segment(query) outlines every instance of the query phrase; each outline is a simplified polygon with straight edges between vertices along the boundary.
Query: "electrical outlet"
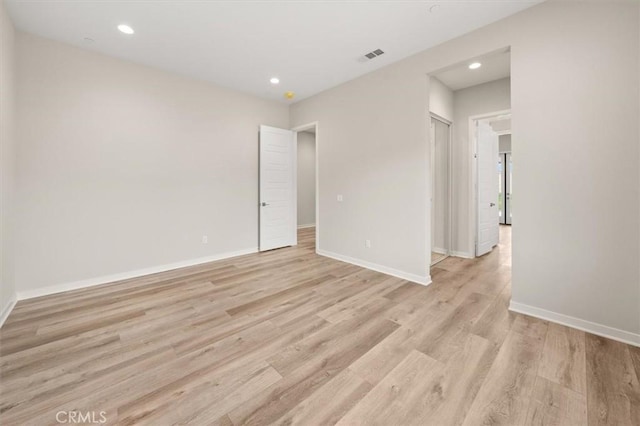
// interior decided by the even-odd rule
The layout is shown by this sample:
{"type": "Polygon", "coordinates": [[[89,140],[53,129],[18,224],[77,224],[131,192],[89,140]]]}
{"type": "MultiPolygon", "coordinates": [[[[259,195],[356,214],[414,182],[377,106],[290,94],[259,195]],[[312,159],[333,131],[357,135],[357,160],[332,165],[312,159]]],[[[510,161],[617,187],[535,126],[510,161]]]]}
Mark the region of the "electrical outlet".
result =
{"type": "Polygon", "coordinates": [[[366,248],[371,248],[371,240],[367,240],[369,239],[365,240],[365,244],[366,248]]]}
{"type": "Polygon", "coordinates": [[[337,200],[338,202],[342,202],[343,200],[343,196],[342,194],[338,194],[337,196],[337,200]]]}
{"type": "Polygon", "coordinates": [[[202,244],[207,244],[208,242],[208,236],[204,235],[206,236],[202,236],[202,244]]]}

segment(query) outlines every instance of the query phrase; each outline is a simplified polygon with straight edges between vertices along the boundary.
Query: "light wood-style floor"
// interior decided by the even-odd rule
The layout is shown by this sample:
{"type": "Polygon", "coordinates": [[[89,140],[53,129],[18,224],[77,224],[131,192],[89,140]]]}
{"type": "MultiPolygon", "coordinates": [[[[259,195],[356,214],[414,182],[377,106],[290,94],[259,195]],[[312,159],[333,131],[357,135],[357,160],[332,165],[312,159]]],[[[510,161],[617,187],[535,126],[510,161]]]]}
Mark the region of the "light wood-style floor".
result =
{"type": "Polygon", "coordinates": [[[106,424],[285,425],[493,425],[640,425],[640,349],[540,320],[507,312],[510,293],[510,228],[504,228],[501,245],[488,255],[474,261],[450,257],[432,269],[434,284],[426,287],[315,255],[312,229],[301,230],[300,246],[257,254],[132,280],[20,302],[0,332],[2,392],[0,396],[0,423],[4,425],[55,425],[57,411],[105,412],[106,424]]]}
{"type": "Polygon", "coordinates": [[[446,257],[445,255],[440,253],[434,252],[432,250],[431,255],[431,263],[432,265],[440,261],[446,257]]]}

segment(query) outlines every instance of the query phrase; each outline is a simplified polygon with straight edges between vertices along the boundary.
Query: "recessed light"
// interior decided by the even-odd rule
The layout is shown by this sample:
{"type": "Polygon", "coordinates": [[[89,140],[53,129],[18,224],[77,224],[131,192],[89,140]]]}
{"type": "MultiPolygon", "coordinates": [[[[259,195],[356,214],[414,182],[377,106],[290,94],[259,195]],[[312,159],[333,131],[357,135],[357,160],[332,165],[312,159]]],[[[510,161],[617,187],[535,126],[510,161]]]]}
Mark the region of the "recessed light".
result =
{"type": "Polygon", "coordinates": [[[428,10],[430,13],[434,13],[438,11],[440,9],[440,5],[439,4],[435,4],[435,5],[430,6],[428,10]]]}
{"type": "Polygon", "coordinates": [[[130,34],[134,34],[134,30],[129,26],[124,24],[118,25],[118,30],[125,34],[132,35],[130,34]]]}
{"type": "Polygon", "coordinates": [[[483,65],[479,62],[474,62],[469,65],[468,68],[474,70],[472,69],[477,69],[481,67],[483,65]]]}
{"type": "Polygon", "coordinates": [[[270,79],[270,83],[275,85],[278,84],[279,84],[280,80],[276,77],[274,77],[270,79]]]}

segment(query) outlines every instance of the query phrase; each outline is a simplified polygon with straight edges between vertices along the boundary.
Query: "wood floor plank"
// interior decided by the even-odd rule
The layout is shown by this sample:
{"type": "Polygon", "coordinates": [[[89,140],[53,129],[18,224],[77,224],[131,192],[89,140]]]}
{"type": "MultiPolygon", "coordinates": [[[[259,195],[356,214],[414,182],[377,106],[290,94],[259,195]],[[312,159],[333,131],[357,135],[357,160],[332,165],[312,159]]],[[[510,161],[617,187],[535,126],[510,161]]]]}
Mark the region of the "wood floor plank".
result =
{"type": "Polygon", "coordinates": [[[635,369],[637,379],[640,381],[640,347],[628,346],[629,351],[630,353],[631,359],[635,369]]]}
{"type": "Polygon", "coordinates": [[[109,296],[98,296],[86,303],[74,303],[70,305],[65,304],[66,308],[49,312],[45,309],[27,317],[21,321],[12,323],[12,328],[23,322],[29,324],[46,318],[46,325],[39,327],[39,332],[45,332],[49,328],[54,330],[72,322],[81,322],[86,319],[91,319],[98,315],[108,315],[134,306],[139,310],[143,310],[151,306],[166,306],[170,300],[175,304],[181,300],[189,299],[199,294],[204,294],[214,290],[210,282],[202,282],[186,285],[171,282],[156,289],[148,289],[132,294],[120,294],[109,296]]]}
{"type": "MultiPolygon", "coordinates": [[[[487,296],[476,293],[473,293],[448,315],[441,319],[429,334],[423,336],[416,348],[420,351],[434,358],[444,362],[459,350],[466,340],[466,336],[468,332],[491,304],[492,300],[487,296]]],[[[415,323],[414,327],[419,326],[415,323]]]]}
{"type": "Polygon", "coordinates": [[[352,334],[345,336],[339,331],[351,328],[348,320],[324,329],[299,344],[303,355],[299,358],[295,357],[296,347],[286,348],[282,355],[271,358],[269,361],[284,378],[249,402],[229,413],[231,420],[236,424],[258,425],[270,423],[277,420],[339,373],[396,329],[398,325],[383,318],[376,318],[372,315],[358,320],[354,325],[357,331],[352,334]],[[339,341],[331,339],[341,335],[343,339],[339,341]]]}
{"type": "Polygon", "coordinates": [[[586,374],[585,365],[586,361],[585,348],[585,332],[556,324],[549,324],[538,375],[586,396],[586,374]]]}
{"type": "Polygon", "coordinates": [[[526,335],[511,331],[506,338],[465,419],[464,425],[490,424],[495,425],[517,425],[525,422],[542,349],[543,341],[536,339],[532,339],[526,335]]]}
{"type": "Polygon", "coordinates": [[[347,368],[319,389],[278,419],[274,424],[283,426],[295,424],[306,425],[332,425],[336,423],[358,402],[371,390],[372,386],[347,368]]]}
{"type": "Polygon", "coordinates": [[[354,317],[363,306],[370,303],[374,300],[381,297],[387,292],[404,285],[404,281],[393,277],[379,276],[367,282],[366,288],[350,297],[336,302],[322,311],[318,312],[318,315],[330,322],[335,323],[354,317]]]}
{"type": "Polygon", "coordinates": [[[430,404],[420,406],[420,412],[415,416],[423,419],[423,424],[436,426],[445,425],[457,425],[463,422],[496,357],[499,347],[486,339],[468,333],[466,341],[459,351],[446,362],[444,370],[440,375],[434,377],[430,384],[430,389],[434,390],[437,397],[430,400],[430,404]]]}
{"type": "Polygon", "coordinates": [[[590,426],[601,425],[635,425],[640,424],[640,387],[633,362],[627,345],[594,335],[586,334],[586,366],[588,421],[590,426]]]}
{"type": "Polygon", "coordinates": [[[229,417],[225,413],[225,415],[216,420],[212,422],[209,426],[234,426],[229,417]]]}
{"type": "Polygon", "coordinates": [[[287,348],[268,360],[282,375],[286,375],[295,370],[310,360],[326,355],[340,354],[344,356],[352,350],[358,353],[357,357],[350,355],[354,360],[358,358],[368,350],[376,345],[394,331],[399,325],[385,319],[381,314],[388,306],[388,302],[376,299],[376,306],[364,306],[362,315],[326,328],[299,342],[287,348]]]}
{"type": "Polygon", "coordinates": [[[376,385],[404,359],[414,350],[418,343],[420,332],[411,328],[402,326],[397,329],[382,341],[354,362],[349,368],[372,385],[376,385]]]}
{"type": "Polygon", "coordinates": [[[113,324],[117,324],[132,318],[139,318],[144,315],[144,311],[138,310],[131,310],[123,313],[120,313],[105,317],[99,317],[91,321],[73,324],[73,325],[57,332],[44,335],[39,335],[29,336],[23,339],[8,342],[0,347],[0,356],[8,355],[59,340],[80,334],[84,332],[102,328],[113,324]]]}
{"type": "MultiPolygon", "coordinates": [[[[275,376],[268,371],[270,366],[260,358],[244,358],[244,354],[260,344],[268,341],[276,336],[276,330],[270,324],[259,324],[251,330],[247,330],[231,336],[213,346],[177,359],[175,365],[180,371],[178,375],[161,383],[154,387],[130,396],[113,407],[118,413],[118,422],[131,424],[149,421],[153,423],[156,414],[181,406],[180,401],[185,401],[188,394],[195,398],[200,393],[218,390],[224,383],[224,388],[227,393],[239,386],[243,386],[247,380],[252,382],[271,379],[275,376]]],[[[209,404],[220,399],[219,395],[215,396],[202,402],[209,404]]],[[[113,401],[105,401],[100,405],[113,404],[113,401]]],[[[146,372],[139,379],[144,380],[146,372]]],[[[198,403],[194,402],[192,406],[196,407],[198,403]]],[[[218,416],[224,415],[221,411],[218,416]]]]}
{"type": "Polygon", "coordinates": [[[170,400],[165,400],[163,404],[152,407],[145,405],[134,407],[130,407],[124,412],[118,412],[118,423],[122,425],[133,425],[146,424],[150,425],[165,424],[202,424],[208,420],[222,417],[229,411],[251,398],[256,394],[283,378],[274,369],[265,362],[261,362],[256,365],[242,365],[238,368],[221,374],[215,373],[198,377],[189,383],[190,389],[186,389],[175,392],[170,400]],[[176,410],[177,405],[180,409],[176,410]]]}
{"type": "Polygon", "coordinates": [[[395,302],[400,302],[404,300],[408,300],[415,297],[419,297],[428,291],[424,286],[416,285],[415,283],[407,282],[402,285],[385,294],[384,297],[395,302]]]}
{"type": "Polygon", "coordinates": [[[521,334],[540,343],[544,343],[548,328],[549,323],[546,321],[526,315],[517,315],[512,324],[511,331],[521,334]]]}
{"type": "MultiPolygon", "coordinates": [[[[60,387],[39,395],[22,404],[8,407],[2,407],[2,424],[50,424],[54,422],[56,412],[63,410],[72,411],[84,406],[80,401],[88,395],[98,399],[102,392],[108,393],[122,391],[120,386],[133,378],[141,371],[154,371],[158,365],[165,365],[176,360],[175,353],[169,347],[162,350],[152,352],[128,362],[126,366],[110,373],[107,380],[103,382],[90,380],[82,383],[69,386],[63,383],[60,387]]],[[[140,387],[155,386],[166,378],[179,373],[172,371],[164,371],[164,375],[149,375],[144,383],[136,381],[136,386],[140,387]]],[[[133,387],[127,387],[127,396],[135,396],[133,387]]],[[[106,410],[110,419],[114,417],[114,412],[106,410]]]]}
{"type": "Polygon", "coordinates": [[[554,382],[541,377],[537,377],[532,394],[527,416],[525,424],[533,426],[581,426],[587,424],[587,405],[586,396],[564,387],[554,382]]]}
{"type": "Polygon", "coordinates": [[[335,277],[328,275],[317,278],[313,278],[298,285],[286,289],[276,293],[233,308],[226,310],[228,314],[232,316],[247,315],[258,311],[266,307],[270,307],[277,303],[286,302],[293,297],[310,290],[335,277]]]}
{"type": "Polygon", "coordinates": [[[423,292],[422,297],[402,301],[396,304],[393,308],[388,311],[387,316],[389,319],[402,325],[410,327],[417,324],[422,324],[440,320],[444,316],[449,315],[454,308],[454,306],[446,302],[442,302],[433,293],[425,295],[423,292]]]}
{"type": "Polygon", "coordinates": [[[479,336],[487,339],[497,344],[502,344],[512,326],[515,319],[516,315],[508,310],[511,294],[510,287],[507,283],[501,292],[473,326],[470,331],[479,336]]]}
{"type": "Polygon", "coordinates": [[[419,414],[422,407],[438,397],[439,389],[431,387],[431,379],[444,371],[444,365],[422,353],[414,350],[358,403],[336,424],[341,426],[354,425],[423,425],[425,420],[419,414]]]}

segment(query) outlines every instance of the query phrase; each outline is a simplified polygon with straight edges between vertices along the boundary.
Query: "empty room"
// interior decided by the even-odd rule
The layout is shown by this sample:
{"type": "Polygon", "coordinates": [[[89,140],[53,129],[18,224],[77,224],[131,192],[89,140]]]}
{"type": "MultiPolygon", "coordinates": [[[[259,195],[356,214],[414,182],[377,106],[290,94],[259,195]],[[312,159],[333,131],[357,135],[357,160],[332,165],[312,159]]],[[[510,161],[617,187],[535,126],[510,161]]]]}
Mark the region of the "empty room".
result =
{"type": "Polygon", "coordinates": [[[184,0],[0,0],[1,271],[0,276],[0,424],[5,425],[367,425],[395,426],[502,425],[640,425],[640,3],[636,0],[191,1],[184,0]]]}

